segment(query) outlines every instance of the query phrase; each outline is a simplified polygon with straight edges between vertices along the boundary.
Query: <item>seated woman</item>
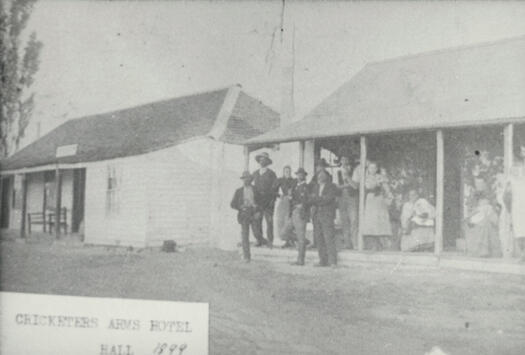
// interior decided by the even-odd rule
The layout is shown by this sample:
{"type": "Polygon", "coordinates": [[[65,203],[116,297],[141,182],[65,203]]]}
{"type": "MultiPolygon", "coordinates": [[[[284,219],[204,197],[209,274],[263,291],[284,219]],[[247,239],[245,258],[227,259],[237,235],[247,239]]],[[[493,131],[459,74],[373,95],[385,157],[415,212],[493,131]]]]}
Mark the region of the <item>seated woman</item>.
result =
{"type": "Polygon", "coordinates": [[[434,245],[434,229],[435,209],[433,205],[424,198],[420,197],[416,189],[411,189],[408,193],[408,201],[403,204],[401,216],[401,223],[403,231],[401,246],[401,251],[420,251],[432,249],[434,245]]]}
{"type": "Polygon", "coordinates": [[[466,224],[465,233],[467,249],[467,255],[477,257],[497,257],[501,256],[501,248],[498,233],[498,216],[488,199],[484,194],[480,193],[476,195],[477,205],[469,216],[465,220],[466,224]]]}

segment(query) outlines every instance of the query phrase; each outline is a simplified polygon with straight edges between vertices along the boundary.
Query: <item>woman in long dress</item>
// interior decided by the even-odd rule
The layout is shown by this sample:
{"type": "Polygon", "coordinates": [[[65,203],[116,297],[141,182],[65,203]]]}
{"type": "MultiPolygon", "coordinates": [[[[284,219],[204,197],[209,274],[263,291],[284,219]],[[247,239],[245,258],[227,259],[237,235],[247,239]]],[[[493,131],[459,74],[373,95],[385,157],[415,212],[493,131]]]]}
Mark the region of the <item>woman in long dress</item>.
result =
{"type": "Polygon", "coordinates": [[[500,241],[498,235],[498,216],[496,212],[486,196],[482,193],[478,193],[476,197],[477,204],[471,215],[466,218],[466,227],[465,232],[467,247],[467,255],[477,257],[497,257],[501,256],[501,250],[500,241]]]}
{"type": "Polygon", "coordinates": [[[283,169],[283,176],[277,179],[274,186],[277,197],[274,213],[274,234],[279,236],[285,243],[282,247],[293,247],[295,243],[295,236],[291,231],[286,229],[287,222],[290,218],[290,200],[291,192],[297,181],[291,176],[291,167],[286,165],[283,169]]]}
{"type": "Polygon", "coordinates": [[[376,250],[380,250],[387,246],[386,244],[389,243],[392,235],[389,213],[389,207],[392,200],[392,195],[389,188],[387,178],[384,174],[379,174],[378,164],[374,162],[370,162],[368,166],[365,181],[365,206],[364,217],[363,234],[370,247],[376,250]]]}
{"type": "Polygon", "coordinates": [[[504,196],[504,201],[505,209],[510,212],[510,216],[513,236],[516,240],[517,253],[521,256],[521,262],[525,262],[525,180],[525,145],[522,144],[519,148],[515,164],[511,170],[510,176],[504,196]]]}

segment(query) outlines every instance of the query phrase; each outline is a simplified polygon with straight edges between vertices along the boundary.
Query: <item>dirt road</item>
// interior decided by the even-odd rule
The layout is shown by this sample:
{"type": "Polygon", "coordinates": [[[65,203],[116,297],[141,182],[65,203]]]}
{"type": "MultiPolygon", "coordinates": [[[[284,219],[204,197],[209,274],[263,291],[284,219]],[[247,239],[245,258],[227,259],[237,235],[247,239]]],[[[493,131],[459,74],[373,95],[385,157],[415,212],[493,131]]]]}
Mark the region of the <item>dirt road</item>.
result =
{"type": "Polygon", "coordinates": [[[210,348],[212,354],[421,354],[436,345],[450,354],[525,354],[525,278],[517,276],[429,269],[402,268],[392,271],[391,266],[362,264],[335,270],[307,266],[303,268],[265,262],[241,263],[237,254],[210,249],[192,249],[172,254],[149,251],[129,252],[123,250],[45,243],[24,244],[5,239],[1,243],[1,286],[4,291],[31,292],[74,295],[210,302],[210,348]]]}

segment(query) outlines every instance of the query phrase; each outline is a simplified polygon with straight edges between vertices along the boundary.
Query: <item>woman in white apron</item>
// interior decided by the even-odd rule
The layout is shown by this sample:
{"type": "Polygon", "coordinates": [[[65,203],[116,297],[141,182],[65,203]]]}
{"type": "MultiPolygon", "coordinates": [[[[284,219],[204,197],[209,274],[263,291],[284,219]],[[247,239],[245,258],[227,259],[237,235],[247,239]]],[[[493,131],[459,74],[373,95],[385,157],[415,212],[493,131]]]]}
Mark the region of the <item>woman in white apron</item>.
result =
{"type": "Polygon", "coordinates": [[[291,175],[291,167],[286,165],[283,169],[283,176],[277,179],[274,187],[276,192],[277,198],[274,213],[274,235],[278,235],[284,242],[283,248],[291,247],[295,247],[295,236],[289,228],[286,228],[287,224],[291,217],[290,214],[290,199],[292,190],[296,183],[296,180],[291,175]]]}
{"type": "Polygon", "coordinates": [[[516,161],[510,172],[510,176],[506,188],[504,196],[505,209],[510,212],[511,228],[512,234],[516,242],[517,252],[520,257],[522,262],[525,262],[525,146],[521,145],[516,158],[516,161]]]}

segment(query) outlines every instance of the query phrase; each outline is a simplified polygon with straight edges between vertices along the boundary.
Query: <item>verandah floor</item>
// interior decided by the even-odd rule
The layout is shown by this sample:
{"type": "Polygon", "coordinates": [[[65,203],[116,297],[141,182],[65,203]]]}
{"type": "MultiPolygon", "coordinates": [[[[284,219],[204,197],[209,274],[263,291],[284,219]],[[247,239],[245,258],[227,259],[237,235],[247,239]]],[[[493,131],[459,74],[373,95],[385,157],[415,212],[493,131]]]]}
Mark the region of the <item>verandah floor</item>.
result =
{"type": "MultiPolygon", "coordinates": [[[[392,265],[392,270],[402,267],[418,267],[455,269],[459,270],[511,274],[525,276],[525,264],[518,259],[486,258],[479,258],[469,257],[457,252],[446,251],[439,257],[429,252],[369,251],[339,250],[338,255],[338,262],[340,266],[350,268],[357,263],[379,263],[392,265]]],[[[259,248],[251,246],[252,259],[288,264],[296,261],[297,253],[296,249],[282,249],[278,247],[271,249],[265,247],[259,248]]],[[[36,233],[28,236],[25,242],[41,242],[45,241],[49,243],[56,242],[54,235],[42,233],[36,233]]],[[[0,230],[0,239],[9,239],[21,241],[16,230],[0,230]]],[[[83,245],[78,235],[70,235],[66,237],[64,235],[58,243],[62,244],[76,244],[83,245]]],[[[306,265],[312,265],[318,261],[317,249],[308,249],[306,256],[306,265]]]]}
{"type": "MultiPolygon", "coordinates": [[[[418,252],[407,252],[385,251],[378,252],[366,251],[341,250],[338,254],[338,262],[340,266],[347,267],[351,267],[356,263],[373,263],[392,264],[393,270],[403,266],[410,266],[436,268],[444,268],[473,271],[503,273],[521,275],[525,275],[525,263],[520,262],[519,259],[485,258],[476,258],[470,257],[453,252],[444,252],[439,258],[432,253],[418,252]]],[[[291,263],[295,261],[297,257],[297,251],[294,249],[285,249],[275,248],[271,249],[262,247],[264,248],[251,248],[252,258],[256,260],[266,260],[279,263],[291,263]]],[[[318,262],[318,255],[316,250],[311,249],[307,251],[306,260],[306,265],[318,262]]]]}

